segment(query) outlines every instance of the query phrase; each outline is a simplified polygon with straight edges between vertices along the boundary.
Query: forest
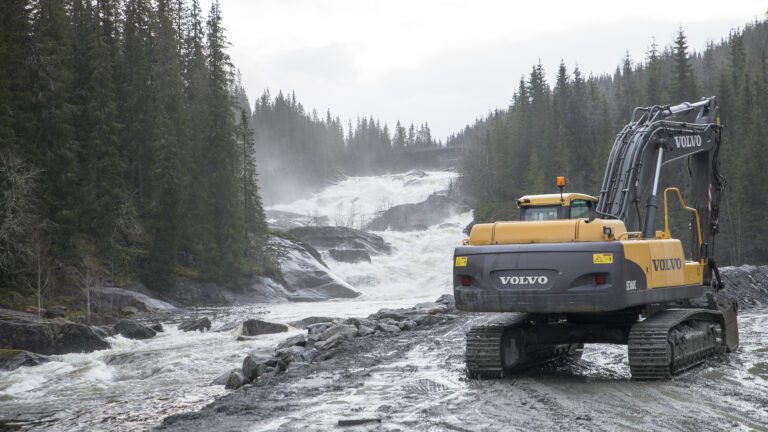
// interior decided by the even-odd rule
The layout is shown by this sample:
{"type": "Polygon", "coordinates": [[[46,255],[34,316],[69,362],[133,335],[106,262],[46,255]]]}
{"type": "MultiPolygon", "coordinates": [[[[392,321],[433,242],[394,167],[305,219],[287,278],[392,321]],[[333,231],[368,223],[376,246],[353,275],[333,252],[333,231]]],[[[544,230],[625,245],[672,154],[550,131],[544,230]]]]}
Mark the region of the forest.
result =
{"type": "Polygon", "coordinates": [[[253,133],[248,122],[242,122],[233,92],[233,68],[226,50],[228,45],[218,1],[204,17],[197,0],[187,3],[175,0],[100,0],[9,0],[0,11],[0,249],[0,294],[5,305],[21,305],[34,291],[66,293],[66,287],[123,286],[138,280],[159,291],[172,289],[177,275],[234,284],[251,274],[270,274],[279,271],[265,250],[266,225],[258,187],[253,133]]]}
{"type": "MultiPolygon", "coordinates": [[[[683,28],[678,29],[675,39],[662,48],[653,40],[644,59],[637,61],[626,54],[613,74],[585,76],[576,64],[571,70],[562,61],[551,84],[541,63],[534,65],[528,75],[521,78],[508,108],[496,110],[448,138],[447,144],[466,147],[460,168],[464,190],[473,199],[476,222],[517,218],[515,199],[526,194],[557,192],[555,177],[564,174],[568,180],[568,190],[598,195],[606,161],[615,136],[630,119],[634,106],[673,105],[686,101],[694,102],[705,96],[717,96],[724,128],[720,161],[727,183],[721,216],[721,229],[716,248],[720,264],[768,263],[768,244],[754,240],[768,238],[764,201],[768,194],[768,184],[762,180],[762,171],[768,164],[765,144],[768,137],[768,18],[749,23],[718,42],[710,41],[702,52],[690,49],[683,28]]],[[[667,185],[689,186],[682,165],[669,169],[663,178],[667,185]]],[[[678,229],[687,229],[685,225],[678,224],[678,229]]]]}

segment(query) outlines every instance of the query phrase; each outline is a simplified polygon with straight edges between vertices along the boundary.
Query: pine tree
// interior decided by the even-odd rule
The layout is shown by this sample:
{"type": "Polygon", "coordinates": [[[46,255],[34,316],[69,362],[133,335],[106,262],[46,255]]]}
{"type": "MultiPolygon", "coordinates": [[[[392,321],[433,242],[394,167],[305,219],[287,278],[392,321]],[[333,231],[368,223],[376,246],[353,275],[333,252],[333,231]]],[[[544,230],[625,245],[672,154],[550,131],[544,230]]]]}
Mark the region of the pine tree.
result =
{"type": "Polygon", "coordinates": [[[674,42],[674,46],[672,72],[672,80],[671,85],[674,104],[686,101],[697,101],[697,92],[688,51],[687,39],[683,31],[682,27],[680,27],[676,38],[674,42]]]}

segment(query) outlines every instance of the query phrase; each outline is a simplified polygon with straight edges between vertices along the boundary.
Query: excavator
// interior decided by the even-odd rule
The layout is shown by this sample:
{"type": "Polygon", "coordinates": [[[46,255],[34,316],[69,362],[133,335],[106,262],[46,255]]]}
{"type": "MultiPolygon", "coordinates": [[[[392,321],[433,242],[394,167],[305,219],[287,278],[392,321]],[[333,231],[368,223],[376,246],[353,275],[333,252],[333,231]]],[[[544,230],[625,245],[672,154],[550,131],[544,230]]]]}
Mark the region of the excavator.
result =
{"type": "Polygon", "coordinates": [[[598,196],[564,192],[565,177],[556,178],[560,193],[519,197],[520,220],[475,224],[463,245],[455,248],[453,274],[456,307],[462,311],[499,313],[493,320],[469,329],[466,339],[466,368],[470,378],[496,378],[555,360],[580,358],[585,343],[627,344],[629,368],[633,380],[665,380],[702,363],[710,355],[734,351],[738,348],[737,303],[722,296],[723,285],[714,256],[715,238],[718,232],[720,202],[726,183],[718,168],[722,129],[716,97],[705,98],[698,102],[635,108],[629,123],[618,133],[611,150],[598,196]],[[680,169],[680,163],[690,177],[691,205],[687,205],[679,188],[669,187],[659,193],[660,178],[671,169],[680,169]],[[671,234],[669,205],[678,206],[689,215],[689,247],[671,234]],[[663,203],[663,229],[657,229],[660,198],[663,203]]]}

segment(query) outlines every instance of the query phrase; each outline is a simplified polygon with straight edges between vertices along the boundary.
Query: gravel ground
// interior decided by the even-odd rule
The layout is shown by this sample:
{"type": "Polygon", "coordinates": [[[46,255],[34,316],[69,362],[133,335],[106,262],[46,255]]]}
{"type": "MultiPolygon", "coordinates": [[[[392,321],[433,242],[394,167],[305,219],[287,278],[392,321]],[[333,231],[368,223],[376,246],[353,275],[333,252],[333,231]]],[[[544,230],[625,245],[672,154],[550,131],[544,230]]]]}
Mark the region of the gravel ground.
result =
{"type": "Polygon", "coordinates": [[[465,333],[470,327],[487,321],[489,314],[460,314],[456,320],[435,327],[392,335],[357,338],[338,349],[332,359],[312,364],[293,363],[285,375],[267,377],[224,396],[197,412],[168,417],[159,429],[176,431],[199,430],[233,431],[354,430],[389,431],[429,430],[482,431],[511,430],[768,430],[768,347],[764,344],[768,335],[768,308],[745,310],[740,317],[741,345],[737,353],[716,357],[669,382],[635,382],[630,380],[625,346],[588,345],[583,358],[575,363],[540,368],[507,379],[476,381],[466,379],[463,361],[465,333]],[[338,426],[339,420],[377,420],[357,426],[338,426]]]}

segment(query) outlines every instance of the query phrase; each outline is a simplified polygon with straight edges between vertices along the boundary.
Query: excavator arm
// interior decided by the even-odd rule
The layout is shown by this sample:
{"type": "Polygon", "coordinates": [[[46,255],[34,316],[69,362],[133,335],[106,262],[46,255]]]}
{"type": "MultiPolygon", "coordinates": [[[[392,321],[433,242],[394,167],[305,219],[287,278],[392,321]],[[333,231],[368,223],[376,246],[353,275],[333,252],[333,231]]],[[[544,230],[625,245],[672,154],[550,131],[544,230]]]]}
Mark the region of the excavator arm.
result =
{"type": "Polygon", "coordinates": [[[712,269],[716,269],[712,253],[719,224],[718,215],[721,194],[726,183],[719,171],[718,155],[722,140],[718,106],[715,97],[710,97],[696,103],[684,103],[674,106],[655,106],[635,109],[632,119],[617,136],[609,156],[596,211],[599,216],[605,219],[618,219],[624,221],[628,231],[642,232],[642,238],[654,238],[659,198],[659,182],[665,166],[676,161],[687,159],[693,194],[692,205],[700,216],[703,238],[699,239],[697,229],[693,229],[692,244],[693,259],[709,262],[704,279],[707,284],[711,282],[712,269]]]}

